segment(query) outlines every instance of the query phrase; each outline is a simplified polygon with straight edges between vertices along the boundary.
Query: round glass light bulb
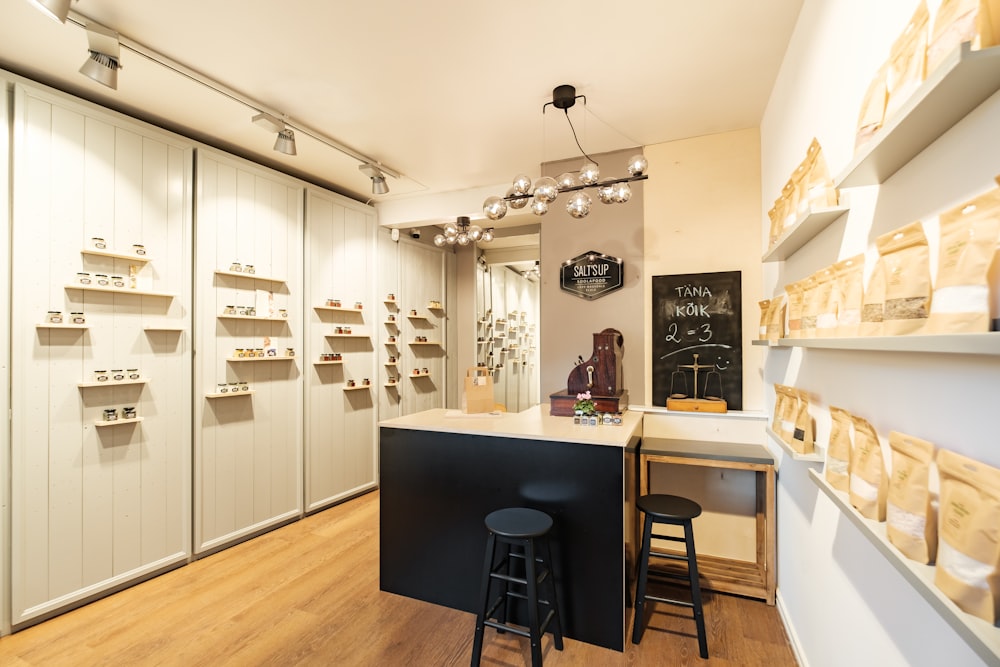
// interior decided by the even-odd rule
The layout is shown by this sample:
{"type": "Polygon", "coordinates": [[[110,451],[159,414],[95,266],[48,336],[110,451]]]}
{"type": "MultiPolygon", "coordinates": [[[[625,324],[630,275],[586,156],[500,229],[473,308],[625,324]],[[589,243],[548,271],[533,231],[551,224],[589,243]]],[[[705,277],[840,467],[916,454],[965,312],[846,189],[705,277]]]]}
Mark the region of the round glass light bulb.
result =
{"type": "Polygon", "coordinates": [[[630,184],[622,182],[624,183],[618,183],[613,186],[614,194],[614,199],[616,203],[624,203],[630,200],[631,194],[630,184]]]}
{"type": "Polygon", "coordinates": [[[488,228],[483,231],[481,242],[490,242],[494,240],[494,228],[488,228]]]}
{"type": "Polygon", "coordinates": [[[490,196],[485,200],[483,208],[485,216],[491,220],[498,220],[504,217],[507,212],[507,203],[500,196],[490,196]]]}
{"type": "MultiPolygon", "coordinates": [[[[509,208],[516,209],[522,209],[527,205],[529,197],[525,196],[521,196],[514,199],[512,199],[506,202],[509,208]]],[[[512,187],[507,190],[506,195],[508,198],[522,193],[515,192],[515,188],[512,187]]]]}
{"type": "Polygon", "coordinates": [[[555,179],[560,190],[565,190],[574,187],[578,185],[576,177],[571,172],[564,172],[555,179]]]}
{"type": "Polygon", "coordinates": [[[473,241],[478,241],[481,239],[483,231],[481,227],[477,225],[473,224],[468,227],[467,234],[469,238],[473,241]]]}
{"type": "Polygon", "coordinates": [[[532,213],[538,216],[541,216],[546,214],[548,210],[548,203],[537,198],[533,198],[531,202],[531,209],[532,213]]]}
{"type": "Polygon", "coordinates": [[[598,198],[601,203],[606,204],[615,203],[613,186],[609,185],[599,187],[598,192],[598,198]]]}
{"type": "Polygon", "coordinates": [[[599,180],[600,174],[598,165],[592,162],[588,161],[581,168],[579,178],[580,182],[585,185],[593,185],[599,180]]]}
{"type": "Polygon", "coordinates": [[[535,181],[533,189],[534,198],[547,204],[555,200],[558,195],[558,185],[555,179],[548,177],[541,177],[535,181]]]}
{"type": "Polygon", "coordinates": [[[468,234],[463,232],[458,235],[457,240],[457,244],[461,246],[466,246],[470,244],[471,240],[468,234]]]}
{"type": "Polygon", "coordinates": [[[528,194],[531,187],[531,180],[527,175],[519,174],[513,179],[513,188],[514,194],[528,194]]]}
{"type": "Polygon", "coordinates": [[[443,234],[447,237],[453,237],[457,236],[458,232],[458,228],[456,224],[452,222],[446,222],[443,227],[443,234]]]}
{"type": "Polygon", "coordinates": [[[434,245],[438,247],[442,247],[447,244],[447,241],[443,234],[436,234],[433,239],[434,245]]]}
{"type": "Polygon", "coordinates": [[[648,167],[648,163],[645,157],[641,154],[638,154],[631,157],[628,162],[627,169],[628,173],[633,176],[642,175],[648,167]]]}
{"type": "Polygon", "coordinates": [[[579,219],[586,217],[590,212],[592,201],[589,195],[581,191],[576,191],[568,199],[566,207],[567,212],[574,218],[579,219]]]}

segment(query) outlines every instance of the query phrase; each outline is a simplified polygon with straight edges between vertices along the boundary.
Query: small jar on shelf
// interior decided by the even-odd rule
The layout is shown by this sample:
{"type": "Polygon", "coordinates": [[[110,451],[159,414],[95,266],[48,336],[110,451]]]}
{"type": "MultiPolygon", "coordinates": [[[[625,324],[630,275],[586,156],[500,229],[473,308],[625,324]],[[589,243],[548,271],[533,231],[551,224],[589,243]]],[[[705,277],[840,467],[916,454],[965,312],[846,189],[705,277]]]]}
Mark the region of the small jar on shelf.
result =
{"type": "Polygon", "coordinates": [[[140,244],[133,244],[132,249],[133,253],[139,256],[146,256],[147,252],[144,245],[140,244]]]}
{"type": "Polygon", "coordinates": [[[100,237],[92,237],[91,242],[93,248],[99,250],[104,250],[107,248],[107,244],[104,238],[100,237]]]}
{"type": "Polygon", "coordinates": [[[122,409],[123,418],[128,419],[135,419],[137,415],[136,408],[133,406],[127,406],[122,409]]]}
{"type": "Polygon", "coordinates": [[[63,315],[61,311],[48,311],[46,318],[46,323],[51,324],[63,324],[63,315]]]}
{"type": "Polygon", "coordinates": [[[86,318],[83,312],[71,312],[69,322],[76,325],[81,325],[86,323],[86,318]]]}

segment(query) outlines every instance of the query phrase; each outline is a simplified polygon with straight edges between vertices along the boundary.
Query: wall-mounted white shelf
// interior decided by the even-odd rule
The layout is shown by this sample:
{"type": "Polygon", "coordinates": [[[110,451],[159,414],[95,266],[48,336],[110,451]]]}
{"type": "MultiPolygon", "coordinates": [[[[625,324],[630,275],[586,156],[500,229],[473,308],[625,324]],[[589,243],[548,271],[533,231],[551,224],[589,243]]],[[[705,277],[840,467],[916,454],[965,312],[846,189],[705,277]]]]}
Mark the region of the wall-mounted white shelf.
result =
{"type": "Polygon", "coordinates": [[[782,338],[776,343],[754,340],[752,344],[773,347],[798,347],[818,349],[861,351],[934,353],[949,354],[967,354],[991,356],[1000,356],[1000,332],[983,333],[885,336],[842,338],[782,338]]]}
{"type": "Polygon", "coordinates": [[[205,394],[206,399],[226,398],[230,398],[253,395],[256,390],[250,389],[245,391],[237,391],[221,393],[217,392],[210,392],[205,394]]]}
{"type": "Polygon", "coordinates": [[[809,474],[813,481],[889,562],[914,588],[946,622],[950,625],[987,664],[997,664],[1000,659],[1000,630],[983,620],[961,610],[934,585],[934,566],[918,563],[902,555],[888,539],[885,523],[873,521],[862,516],[851,504],[847,494],[836,490],[826,482],[820,471],[810,469],[809,474]]]}
{"type": "Polygon", "coordinates": [[[186,327],[178,325],[144,325],[142,330],[146,331],[178,332],[186,331],[186,327]]]}
{"type": "Polygon", "coordinates": [[[764,254],[762,258],[763,263],[782,261],[791,256],[816,235],[825,229],[850,210],[846,205],[838,207],[825,208],[808,211],[798,218],[792,226],[785,230],[773,245],[764,254]]]}
{"type": "Polygon", "coordinates": [[[241,315],[221,314],[217,316],[220,319],[245,320],[263,321],[284,322],[288,321],[288,317],[272,316],[251,316],[241,315]]]}
{"type": "Polygon", "coordinates": [[[222,270],[217,269],[214,273],[221,276],[226,276],[240,278],[244,278],[275,283],[285,283],[287,279],[263,275],[255,273],[238,272],[234,271],[222,270]]]}
{"type": "Polygon", "coordinates": [[[226,360],[230,362],[257,362],[280,361],[292,361],[296,358],[293,356],[272,356],[258,357],[228,357],[226,360]]]}
{"type": "Polygon", "coordinates": [[[345,312],[358,313],[364,313],[364,310],[360,308],[338,307],[332,306],[313,306],[314,310],[319,311],[345,312]]]}
{"type": "Polygon", "coordinates": [[[382,322],[384,323],[382,324],[395,326],[397,327],[399,326],[399,322],[395,320],[386,320],[382,322]]]}
{"type": "Polygon", "coordinates": [[[973,52],[969,43],[963,43],[951,53],[877,133],[860,151],[835,180],[835,187],[840,188],[879,184],[884,182],[898,170],[1000,88],[1000,46],[973,52]]]}
{"type": "Polygon", "coordinates": [[[413,314],[409,314],[408,313],[407,318],[413,320],[428,320],[427,316],[423,315],[413,314]]]}
{"type": "Polygon", "coordinates": [[[149,383],[149,378],[140,378],[134,380],[112,381],[110,380],[102,382],[90,381],[92,382],[83,382],[77,383],[78,388],[108,387],[138,385],[149,383]]]}
{"type": "Polygon", "coordinates": [[[313,362],[313,365],[341,365],[344,363],[343,360],[327,360],[325,361],[319,361],[313,362]]]}
{"type": "Polygon", "coordinates": [[[370,389],[370,385],[359,384],[354,386],[346,386],[342,389],[345,391],[366,390],[370,389]]]}
{"type": "Polygon", "coordinates": [[[386,340],[383,344],[387,346],[396,346],[398,345],[398,341],[390,341],[386,340]]]}
{"type": "Polygon", "coordinates": [[[66,324],[42,323],[34,325],[40,329],[53,329],[78,330],[84,330],[90,328],[88,324],[74,324],[70,323],[66,324]]]}
{"type": "Polygon", "coordinates": [[[334,333],[332,334],[323,334],[327,338],[368,338],[370,337],[366,334],[357,333],[359,334],[352,333],[350,334],[340,334],[334,333]]]}
{"type": "Polygon", "coordinates": [[[796,451],[775,432],[770,427],[766,427],[766,432],[770,439],[774,442],[794,460],[806,462],[821,463],[825,460],[822,452],[814,452],[806,454],[796,451]]]}
{"type": "Polygon", "coordinates": [[[109,420],[111,421],[103,420],[95,420],[95,426],[100,427],[106,427],[138,423],[143,421],[143,417],[134,417],[136,418],[109,420]]]}
{"type": "Polygon", "coordinates": [[[91,285],[69,284],[64,287],[66,289],[110,293],[114,293],[141,296],[147,296],[169,298],[173,298],[177,295],[170,293],[148,290],[144,290],[128,288],[104,287],[91,285]]]}
{"type": "Polygon", "coordinates": [[[385,362],[383,365],[387,367],[395,367],[399,364],[396,362],[385,362]]]}
{"type": "Polygon", "coordinates": [[[150,256],[146,255],[139,255],[135,253],[121,253],[112,251],[93,248],[86,248],[81,250],[81,254],[133,261],[145,263],[152,261],[150,256]]]}
{"type": "Polygon", "coordinates": [[[428,372],[420,372],[418,373],[412,373],[408,374],[408,377],[414,378],[425,377],[429,377],[431,374],[428,372]]]}
{"type": "Polygon", "coordinates": [[[412,345],[419,345],[436,346],[440,346],[440,343],[432,341],[411,341],[407,344],[412,345]]]}
{"type": "Polygon", "coordinates": [[[432,302],[427,305],[427,308],[430,310],[440,311],[444,310],[443,305],[439,303],[433,302],[432,302]]]}

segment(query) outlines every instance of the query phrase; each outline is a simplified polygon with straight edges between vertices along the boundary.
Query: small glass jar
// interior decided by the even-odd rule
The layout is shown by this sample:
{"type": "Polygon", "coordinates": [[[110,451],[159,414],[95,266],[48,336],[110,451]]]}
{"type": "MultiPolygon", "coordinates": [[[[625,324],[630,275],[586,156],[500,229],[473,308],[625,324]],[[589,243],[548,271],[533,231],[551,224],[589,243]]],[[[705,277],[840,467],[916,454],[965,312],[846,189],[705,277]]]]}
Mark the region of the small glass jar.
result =
{"type": "Polygon", "coordinates": [[[112,381],[118,382],[122,381],[126,379],[125,371],[122,369],[113,369],[110,374],[112,381]]]}
{"type": "Polygon", "coordinates": [[[140,244],[133,244],[132,247],[133,253],[139,256],[146,256],[147,252],[144,245],[140,244]]]}
{"type": "Polygon", "coordinates": [[[275,348],[267,348],[266,353],[267,357],[276,357],[277,355],[277,349],[275,348]]]}
{"type": "Polygon", "coordinates": [[[135,419],[137,415],[135,406],[129,406],[123,408],[122,412],[124,419],[135,419]]]}
{"type": "Polygon", "coordinates": [[[245,349],[240,348],[236,348],[234,354],[235,358],[245,358],[246,354],[245,349]]]}
{"type": "Polygon", "coordinates": [[[127,379],[132,380],[139,380],[141,376],[138,368],[133,368],[131,369],[126,369],[126,373],[127,379]]]}
{"type": "Polygon", "coordinates": [[[229,382],[228,385],[229,393],[237,393],[239,390],[239,384],[236,382],[229,382]]]}
{"type": "Polygon", "coordinates": [[[288,317],[288,313],[286,309],[279,309],[278,312],[279,316],[283,318],[287,318],[288,317]]]}
{"type": "Polygon", "coordinates": [[[574,424],[578,425],[581,423],[582,417],[582,410],[578,409],[574,411],[574,424]]]}
{"type": "Polygon", "coordinates": [[[351,335],[352,331],[350,326],[344,326],[343,329],[343,333],[347,335],[351,335]]]}
{"type": "Polygon", "coordinates": [[[217,393],[221,394],[228,393],[228,385],[225,383],[218,383],[217,388],[217,393]]]}
{"type": "Polygon", "coordinates": [[[612,417],[611,413],[605,413],[603,414],[602,419],[602,424],[605,425],[611,425],[613,420],[612,421],[612,417]]]}
{"type": "Polygon", "coordinates": [[[239,382],[238,384],[238,388],[240,392],[247,392],[249,391],[249,387],[248,383],[244,381],[245,382],[239,382]]]}
{"type": "Polygon", "coordinates": [[[597,416],[593,414],[589,416],[589,425],[592,426],[596,426],[597,424],[597,416]]]}
{"type": "Polygon", "coordinates": [[[347,386],[350,387],[355,387],[356,385],[355,381],[353,379],[347,381],[347,386]]]}
{"type": "Polygon", "coordinates": [[[412,316],[416,316],[417,314],[417,313],[416,309],[411,309],[410,311],[410,315],[412,316]]]}
{"type": "Polygon", "coordinates": [[[100,237],[92,237],[91,241],[94,248],[100,250],[106,250],[107,246],[105,239],[100,237]]]}
{"type": "Polygon", "coordinates": [[[288,357],[293,357],[295,356],[295,352],[294,348],[290,347],[289,347],[285,349],[285,356],[288,357]]]}
{"type": "Polygon", "coordinates": [[[429,372],[428,368],[422,368],[422,374],[426,375],[430,373],[429,372]]]}
{"type": "Polygon", "coordinates": [[[345,332],[342,326],[338,326],[336,327],[335,328],[335,334],[341,335],[345,332]]]}
{"type": "Polygon", "coordinates": [[[332,355],[328,353],[321,353],[320,356],[320,361],[332,361],[332,355]]]}
{"type": "Polygon", "coordinates": [[[79,272],[76,274],[77,278],[77,283],[83,285],[90,285],[92,282],[91,274],[88,272],[79,272]]]}
{"type": "Polygon", "coordinates": [[[332,299],[330,305],[333,307],[337,307],[337,308],[341,307],[341,301],[338,299],[332,299]]]}
{"type": "Polygon", "coordinates": [[[612,421],[613,425],[621,425],[622,423],[622,419],[623,417],[621,412],[615,412],[612,418],[612,421]]]}
{"type": "Polygon", "coordinates": [[[112,286],[119,288],[125,287],[125,282],[124,277],[120,276],[111,276],[111,282],[112,286]]]}
{"type": "Polygon", "coordinates": [[[254,265],[250,264],[248,264],[243,268],[243,272],[249,274],[255,274],[255,269],[254,265]]]}
{"type": "Polygon", "coordinates": [[[230,273],[231,272],[242,272],[242,267],[240,263],[238,262],[232,262],[229,268],[230,273]]]}
{"type": "Polygon", "coordinates": [[[95,274],[95,281],[98,286],[105,287],[109,285],[109,277],[105,274],[95,274]]]}
{"type": "Polygon", "coordinates": [[[395,301],[396,298],[394,293],[389,293],[387,296],[386,300],[389,301],[395,301]]]}
{"type": "Polygon", "coordinates": [[[247,314],[247,310],[246,308],[241,306],[237,306],[237,312],[236,314],[240,316],[246,316],[247,314]]]}
{"type": "Polygon", "coordinates": [[[117,409],[113,408],[103,409],[103,415],[104,421],[116,421],[118,418],[118,414],[117,409]]]}
{"type": "Polygon", "coordinates": [[[246,309],[246,312],[247,316],[254,317],[256,316],[256,308],[251,306],[246,309]]]}
{"type": "Polygon", "coordinates": [[[394,356],[389,356],[388,361],[390,363],[396,363],[396,357],[394,356]]]}
{"type": "Polygon", "coordinates": [[[110,378],[107,370],[94,370],[94,382],[107,382],[110,378]]]}
{"type": "Polygon", "coordinates": [[[393,314],[389,314],[387,317],[387,321],[391,322],[395,322],[395,315],[393,314]]]}
{"type": "Polygon", "coordinates": [[[388,335],[387,342],[390,343],[395,343],[396,341],[396,336],[394,335],[390,335],[389,337],[388,335]]]}
{"type": "Polygon", "coordinates": [[[333,358],[338,361],[342,360],[342,353],[338,352],[333,354],[333,358]]]}
{"type": "Polygon", "coordinates": [[[48,311],[46,318],[46,323],[53,324],[63,324],[63,316],[61,311],[48,311]]]}
{"type": "Polygon", "coordinates": [[[72,324],[81,325],[86,323],[86,319],[84,313],[80,312],[70,312],[70,321],[72,324]]]}
{"type": "Polygon", "coordinates": [[[263,358],[265,355],[263,348],[257,348],[255,349],[256,357],[261,358],[263,358]]]}
{"type": "Polygon", "coordinates": [[[224,314],[229,315],[236,315],[237,313],[237,308],[233,305],[227,305],[224,310],[224,314]]]}
{"type": "Polygon", "coordinates": [[[354,307],[358,310],[362,310],[363,308],[363,303],[359,301],[356,301],[354,307]]]}
{"type": "Polygon", "coordinates": [[[370,379],[368,378],[364,378],[362,381],[362,385],[365,386],[370,386],[370,379]]]}

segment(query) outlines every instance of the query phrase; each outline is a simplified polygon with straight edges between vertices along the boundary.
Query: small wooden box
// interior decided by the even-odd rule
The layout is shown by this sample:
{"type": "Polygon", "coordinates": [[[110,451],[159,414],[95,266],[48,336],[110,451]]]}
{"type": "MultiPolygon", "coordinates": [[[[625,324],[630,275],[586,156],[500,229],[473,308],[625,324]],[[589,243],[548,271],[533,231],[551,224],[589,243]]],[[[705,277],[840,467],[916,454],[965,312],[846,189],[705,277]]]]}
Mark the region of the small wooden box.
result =
{"type": "MultiPolygon", "coordinates": [[[[575,414],[573,407],[576,401],[576,394],[571,394],[565,389],[550,395],[550,416],[567,416],[571,417],[575,414]]],[[[592,398],[597,412],[624,412],[628,405],[628,390],[621,390],[617,395],[609,396],[603,396],[593,395],[592,398]]]]}
{"type": "Polygon", "coordinates": [[[700,412],[723,413],[727,413],[727,403],[722,400],[696,399],[687,398],[681,399],[668,398],[666,402],[667,409],[676,411],[693,412],[700,412]]]}

